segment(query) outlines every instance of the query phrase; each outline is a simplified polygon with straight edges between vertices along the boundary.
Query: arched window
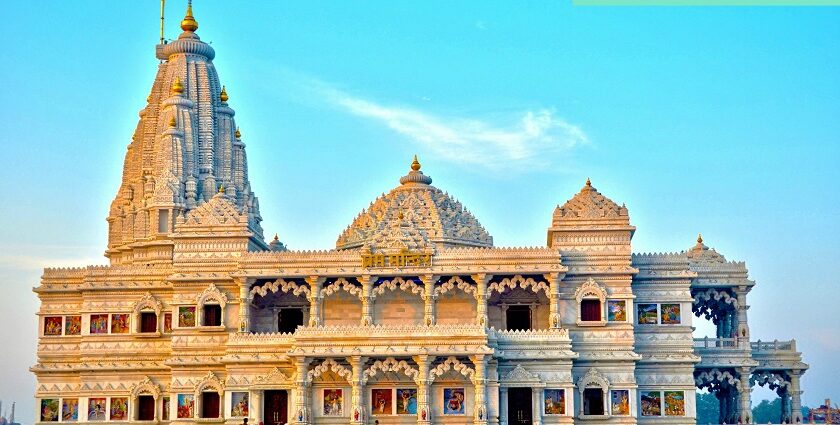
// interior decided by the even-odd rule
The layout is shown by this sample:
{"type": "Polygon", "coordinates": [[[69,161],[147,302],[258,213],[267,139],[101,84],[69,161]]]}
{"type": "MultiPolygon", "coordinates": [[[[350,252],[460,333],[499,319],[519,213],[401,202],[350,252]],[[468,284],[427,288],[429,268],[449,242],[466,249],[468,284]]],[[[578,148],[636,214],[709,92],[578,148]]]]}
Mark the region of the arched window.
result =
{"type": "Polygon", "coordinates": [[[606,407],[608,390],[609,390],[609,380],[596,369],[590,368],[577,384],[581,402],[579,411],[581,416],[600,416],[607,415],[608,411],[606,407]]]}
{"type": "Polygon", "coordinates": [[[216,419],[222,417],[222,412],[224,389],[223,383],[217,378],[215,374],[211,371],[196,385],[195,389],[196,411],[199,418],[209,418],[216,419]]]}
{"type": "Polygon", "coordinates": [[[131,393],[132,402],[129,403],[130,414],[129,419],[141,421],[158,421],[157,402],[160,397],[160,386],[153,383],[148,376],[141,381],[131,386],[131,393]]]}
{"type": "Polygon", "coordinates": [[[196,302],[199,307],[197,317],[199,325],[206,327],[224,327],[224,311],[227,301],[227,296],[217,288],[215,284],[211,283],[203,292],[196,297],[196,302]]]}
{"type": "Polygon", "coordinates": [[[580,326],[603,326],[606,322],[604,312],[605,308],[606,292],[604,288],[593,279],[591,278],[585,282],[576,290],[575,295],[579,307],[577,324],[580,326]]]}
{"type": "Polygon", "coordinates": [[[160,331],[160,320],[162,309],[162,303],[148,291],[142,298],[135,303],[132,309],[134,333],[153,334],[158,334],[160,331]]]}

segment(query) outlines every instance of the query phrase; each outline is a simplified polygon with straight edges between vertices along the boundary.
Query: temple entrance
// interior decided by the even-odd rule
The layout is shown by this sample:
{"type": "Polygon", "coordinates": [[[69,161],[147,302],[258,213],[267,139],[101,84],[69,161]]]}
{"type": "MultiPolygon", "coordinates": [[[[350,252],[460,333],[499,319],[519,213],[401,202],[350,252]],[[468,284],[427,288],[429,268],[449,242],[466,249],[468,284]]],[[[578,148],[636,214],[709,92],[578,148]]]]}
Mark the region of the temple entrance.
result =
{"type": "Polygon", "coordinates": [[[269,390],[264,392],[264,416],[263,421],[265,425],[282,425],[288,423],[287,411],[288,395],[286,390],[269,390]]]}
{"type": "Polygon", "coordinates": [[[508,424],[513,425],[532,425],[532,388],[513,387],[508,389],[508,424]]]}

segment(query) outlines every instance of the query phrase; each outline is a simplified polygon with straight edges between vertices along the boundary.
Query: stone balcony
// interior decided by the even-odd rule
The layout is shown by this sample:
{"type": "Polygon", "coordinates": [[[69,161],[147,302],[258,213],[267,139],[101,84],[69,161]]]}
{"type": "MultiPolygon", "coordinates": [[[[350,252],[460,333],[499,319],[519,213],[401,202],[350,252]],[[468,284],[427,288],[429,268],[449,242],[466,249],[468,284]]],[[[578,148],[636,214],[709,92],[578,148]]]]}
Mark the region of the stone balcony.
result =
{"type": "Polygon", "coordinates": [[[807,365],[801,362],[801,353],[796,350],[796,340],[763,342],[762,341],[750,342],[743,338],[707,338],[694,339],[694,352],[701,357],[700,367],[720,367],[755,366],[761,369],[783,369],[794,368],[807,369],[807,365]]]}

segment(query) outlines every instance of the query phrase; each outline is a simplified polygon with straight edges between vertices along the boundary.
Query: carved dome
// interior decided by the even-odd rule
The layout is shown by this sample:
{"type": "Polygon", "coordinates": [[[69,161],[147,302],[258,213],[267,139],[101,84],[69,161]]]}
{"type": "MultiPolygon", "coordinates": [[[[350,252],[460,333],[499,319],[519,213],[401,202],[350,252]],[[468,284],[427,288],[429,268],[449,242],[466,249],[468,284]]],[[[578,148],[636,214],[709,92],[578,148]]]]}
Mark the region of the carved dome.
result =
{"type": "Polygon", "coordinates": [[[556,208],[554,212],[554,221],[571,220],[596,220],[606,218],[629,220],[628,211],[624,205],[620,206],[616,203],[603,195],[596,189],[591,184],[588,178],[582,190],[564,204],[556,208]]]}
{"type": "Polygon", "coordinates": [[[336,249],[362,248],[372,251],[388,251],[404,249],[412,251],[426,251],[442,247],[493,247],[492,238],[474,216],[457,201],[441,190],[431,185],[432,179],[420,171],[420,164],[415,156],[410,172],[400,179],[400,185],[386,194],[379,197],[366,209],[362,211],[337,239],[336,249]]]}
{"type": "Polygon", "coordinates": [[[697,242],[693,247],[686,251],[686,255],[692,264],[726,263],[725,257],[714,249],[707,246],[703,243],[702,235],[698,235],[697,242]]]}

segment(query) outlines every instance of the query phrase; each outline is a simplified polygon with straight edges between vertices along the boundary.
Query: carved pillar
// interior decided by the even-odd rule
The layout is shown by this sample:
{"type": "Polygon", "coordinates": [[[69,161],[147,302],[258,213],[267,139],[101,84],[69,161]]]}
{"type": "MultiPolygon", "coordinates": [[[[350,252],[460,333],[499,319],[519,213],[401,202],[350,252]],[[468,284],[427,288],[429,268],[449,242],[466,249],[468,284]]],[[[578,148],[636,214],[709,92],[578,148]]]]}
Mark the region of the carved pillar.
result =
{"type": "Polygon", "coordinates": [[[322,299],[321,292],[321,288],[325,278],[317,276],[310,276],[305,279],[310,289],[309,300],[310,304],[309,321],[309,326],[320,326],[322,322],[321,319],[321,303],[322,299]]]}
{"type": "Polygon", "coordinates": [[[358,278],[362,285],[362,292],[360,297],[362,302],[362,309],[361,326],[369,326],[373,324],[372,305],[373,300],[371,294],[372,294],[373,276],[365,275],[358,278]]]}
{"type": "Polygon", "coordinates": [[[486,388],[487,378],[487,357],[483,354],[479,354],[469,357],[474,364],[475,370],[473,379],[474,389],[473,424],[478,425],[485,425],[488,423],[487,412],[487,392],[486,388]]]}
{"type": "Polygon", "coordinates": [[[416,381],[418,391],[417,402],[417,425],[430,425],[432,420],[431,416],[430,393],[431,380],[429,378],[429,371],[431,364],[434,360],[436,356],[431,356],[423,354],[412,357],[418,366],[418,374],[416,381]]]}
{"type": "Polygon", "coordinates": [[[559,273],[550,273],[543,275],[549,283],[549,305],[550,309],[549,316],[549,329],[557,329],[562,328],[559,305],[560,301],[560,282],[559,273]]]}
{"type": "Polygon", "coordinates": [[[747,314],[749,307],[747,303],[747,288],[742,286],[742,287],[737,288],[736,292],[738,301],[736,327],[735,331],[737,336],[743,339],[742,344],[745,344],[745,348],[749,348],[749,339],[750,335],[749,330],[747,314]]]}
{"type": "Polygon", "coordinates": [[[785,389],[780,389],[781,394],[779,394],[781,402],[781,413],[779,422],[783,424],[790,423],[792,422],[791,413],[790,392],[788,388],[783,388],[785,389]]]}
{"type": "Polygon", "coordinates": [[[359,356],[352,356],[347,359],[351,366],[352,370],[352,375],[350,380],[351,388],[351,410],[350,424],[357,425],[364,424],[366,420],[365,403],[364,399],[365,391],[365,383],[363,377],[365,363],[367,358],[359,356]]]}
{"type": "Polygon", "coordinates": [[[532,407],[533,425],[541,425],[542,421],[542,388],[536,387],[532,387],[532,407]]]}
{"type": "Polygon", "coordinates": [[[239,278],[239,324],[238,331],[241,333],[246,333],[250,332],[250,312],[251,298],[249,294],[250,290],[248,283],[248,279],[245,277],[239,278]]]}
{"type": "Polygon", "coordinates": [[[423,295],[424,305],[424,324],[427,326],[432,326],[436,324],[435,309],[435,304],[436,300],[435,291],[435,283],[438,277],[431,275],[424,275],[420,277],[424,285],[424,291],[423,295]]]}
{"type": "Polygon", "coordinates": [[[792,423],[802,423],[803,421],[801,401],[800,378],[801,372],[798,370],[793,370],[790,374],[790,386],[788,392],[790,396],[791,404],[791,415],[792,423]]]}
{"type": "Polygon", "coordinates": [[[263,395],[262,389],[257,391],[253,391],[249,394],[251,398],[249,410],[250,416],[250,420],[253,424],[257,424],[264,421],[263,414],[263,405],[262,401],[263,395]]]}
{"type": "Polygon", "coordinates": [[[487,274],[480,274],[472,275],[472,278],[476,284],[476,288],[475,297],[477,302],[476,311],[476,324],[487,327],[488,323],[487,308],[487,284],[492,276],[487,274]]]}
{"type": "Polygon", "coordinates": [[[741,382],[741,387],[739,393],[738,407],[739,417],[744,423],[751,423],[752,419],[751,404],[750,396],[751,392],[750,382],[749,378],[751,373],[750,367],[742,367],[740,370],[739,378],[741,382]]]}
{"type": "Polygon", "coordinates": [[[508,388],[500,385],[499,392],[499,425],[507,425],[508,421],[508,388]]]}
{"type": "Polygon", "coordinates": [[[297,425],[307,425],[311,423],[310,419],[311,415],[310,388],[310,382],[308,378],[308,367],[311,359],[304,357],[295,358],[296,373],[295,377],[294,400],[295,409],[293,411],[293,417],[289,419],[289,423],[297,425]]]}

